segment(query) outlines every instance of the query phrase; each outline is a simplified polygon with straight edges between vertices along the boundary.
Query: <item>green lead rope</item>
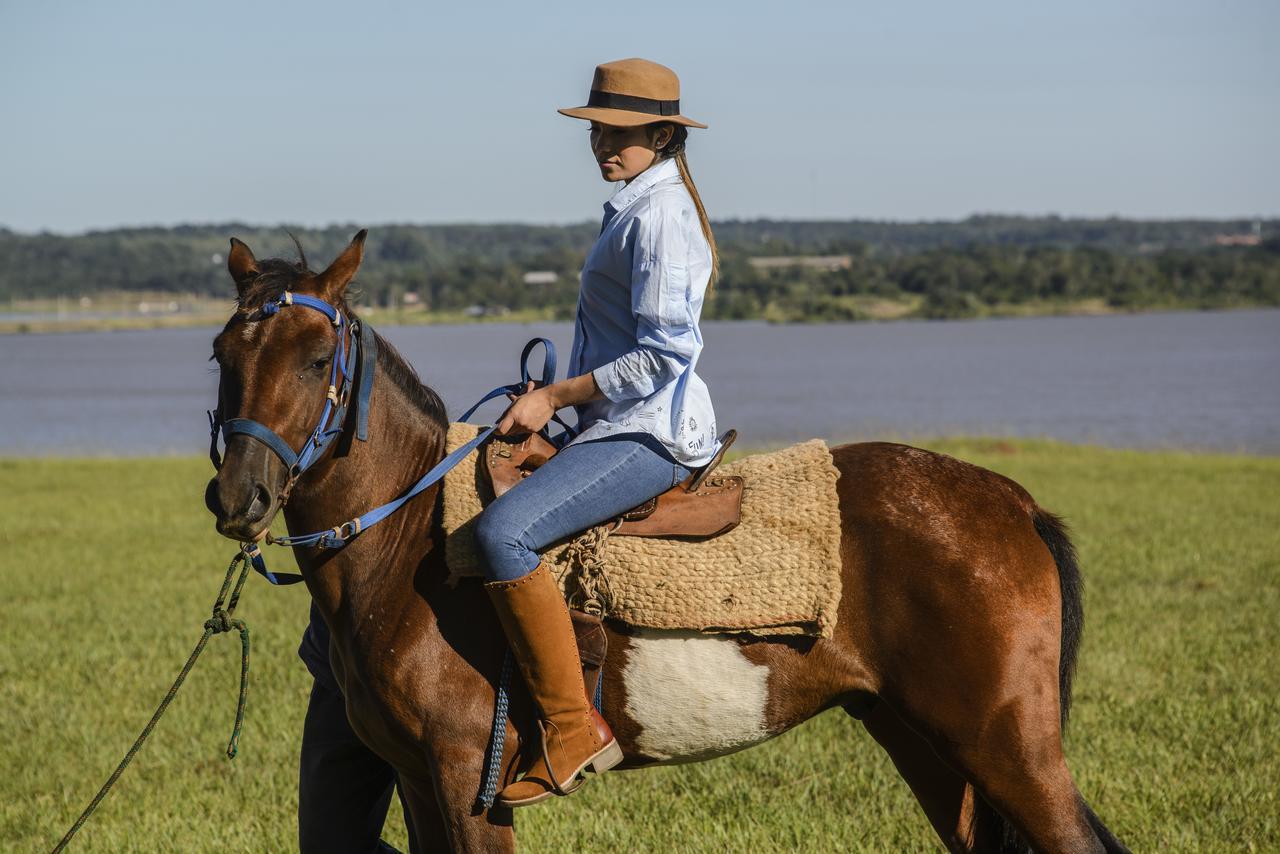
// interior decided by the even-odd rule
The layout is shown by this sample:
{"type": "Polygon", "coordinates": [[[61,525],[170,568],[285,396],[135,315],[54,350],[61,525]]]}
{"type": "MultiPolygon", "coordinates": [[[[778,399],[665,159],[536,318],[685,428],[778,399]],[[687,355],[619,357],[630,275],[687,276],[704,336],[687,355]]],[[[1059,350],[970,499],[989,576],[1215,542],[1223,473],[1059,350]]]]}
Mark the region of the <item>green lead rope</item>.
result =
{"type": "Polygon", "coordinates": [[[245,553],[240,551],[231,562],[209,619],[205,621],[203,633],[178,676],[151,718],[114,771],[53,850],[53,854],[63,851],[70,841],[97,809],[148,738],[174,698],[213,634],[239,631],[242,650],[241,675],[238,704],[233,730],[226,752],[229,759],[234,759],[237,754],[247,699],[250,641],[248,628],[244,620],[232,618],[251,567],[245,553]],[[232,587],[238,564],[241,570],[232,587]]]}

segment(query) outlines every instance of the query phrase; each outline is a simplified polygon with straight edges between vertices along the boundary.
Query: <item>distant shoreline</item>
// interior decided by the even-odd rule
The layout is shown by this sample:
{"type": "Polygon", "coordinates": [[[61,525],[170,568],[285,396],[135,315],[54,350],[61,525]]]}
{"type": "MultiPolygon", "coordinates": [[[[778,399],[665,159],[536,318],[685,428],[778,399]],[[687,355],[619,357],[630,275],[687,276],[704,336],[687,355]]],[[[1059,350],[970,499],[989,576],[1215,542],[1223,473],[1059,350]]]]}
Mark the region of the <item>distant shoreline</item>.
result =
{"type": "MultiPolygon", "coordinates": [[[[783,324],[853,324],[911,320],[965,321],[990,318],[1099,316],[1177,312],[1255,310],[1277,308],[1269,304],[1205,305],[1190,303],[1171,303],[1140,307],[1115,307],[1095,298],[1068,302],[999,304],[979,315],[953,318],[926,318],[916,312],[917,305],[907,301],[878,300],[863,307],[862,316],[850,320],[841,319],[767,316],[729,320],[709,319],[715,323],[760,322],[783,324]]],[[[78,317],[73,314],[55,319],[35,314],[29,319],[18,317],[0,321],[0,335],[51,334],[188,329],[221,326],[230,314],[229,308],[223,313],[208,312],[107,317],[78,317]]],[[[498,314],[474,315],[459,311],[393,311],[366,308],[360,311],[360,316],[376,327],[505,323],[522,324],[572,321],[560,310],[519,310],[498,314]]]]}

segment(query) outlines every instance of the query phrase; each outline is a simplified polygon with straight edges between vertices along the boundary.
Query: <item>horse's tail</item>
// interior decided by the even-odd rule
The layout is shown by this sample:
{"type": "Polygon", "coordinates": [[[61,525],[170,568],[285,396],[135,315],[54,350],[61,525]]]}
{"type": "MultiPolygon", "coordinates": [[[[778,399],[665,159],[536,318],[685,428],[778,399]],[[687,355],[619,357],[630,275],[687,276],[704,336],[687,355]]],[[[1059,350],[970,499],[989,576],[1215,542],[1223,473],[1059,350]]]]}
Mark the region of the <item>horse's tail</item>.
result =
{"type": "Polygon", "coordinates": [[[1072,685],[1084,622],[1083,603],[1083,580],[1078,565],[1076,551],[1069,538],[1066,526],[1061,518],[1037,506],[1033,512],[1034,527],[1054,558],[1058,570],[1061,604],[1061,628],[1059,678],[1061,723],[1065,729],[1071,704],[1072,685]]]}
{"type": "MultiPolygon", "coordinates": [[[[1076,550],[1069,538],[1066,525],[1061,518],[1036,506],[1033,512],[1033,522],[1037,532],[1052,554],[1058,570],[1061,600],[1061,639],[1059,673],[1061,724],[1065,728],[1069,714],[1074,673],[1084,624],[1083,601],[1083,580],[1078,564],[1076,550]]],[[[1129,850],[1106,826],[1077,791],[1080,812],[1098,838],[1107,854],[1128,854],[1129,850]]]]}

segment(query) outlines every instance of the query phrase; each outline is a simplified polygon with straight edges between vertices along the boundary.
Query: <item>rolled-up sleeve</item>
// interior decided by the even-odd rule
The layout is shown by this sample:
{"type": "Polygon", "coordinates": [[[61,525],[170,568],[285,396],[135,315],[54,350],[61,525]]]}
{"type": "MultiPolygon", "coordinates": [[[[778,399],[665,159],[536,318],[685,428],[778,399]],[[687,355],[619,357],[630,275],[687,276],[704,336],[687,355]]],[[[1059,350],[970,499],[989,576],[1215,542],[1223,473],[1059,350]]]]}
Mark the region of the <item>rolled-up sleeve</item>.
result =
{"type": "Polygon", "coordinates": [[[650,211],[653,216],[640,218],[632,266],[631,306],[636,325],[636,347],[592,371],[597,385],[606,398],[614,402],[646,397],[673,380],[686,370],[700,348],[698,333],[690,305],[688,260],[690,228],[701,226],[687,221],[689,211],[681,209],[650,211]]]}

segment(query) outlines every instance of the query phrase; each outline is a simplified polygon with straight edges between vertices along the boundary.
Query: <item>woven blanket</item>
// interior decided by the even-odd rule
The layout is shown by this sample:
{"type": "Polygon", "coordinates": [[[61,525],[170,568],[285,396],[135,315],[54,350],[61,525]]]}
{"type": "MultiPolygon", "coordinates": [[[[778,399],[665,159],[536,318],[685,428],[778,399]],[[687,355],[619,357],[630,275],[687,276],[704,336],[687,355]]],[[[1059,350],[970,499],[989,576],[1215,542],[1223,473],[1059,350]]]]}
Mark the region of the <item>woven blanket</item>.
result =
{"type": "MultiPolygon", "coordinates": [[[[624,536],[608,537],[608,525],[551,545],[544,554],[571,603],[585,595],[599,602],[603,614],[634,626],[667,629],[690,629],[705,632],[830,637],[835,625],[841,590],[839,545],[841,534],[836,486],[838,474],[824,441],[816,439],[773,452],[743,457],[718,468],[716,474],[739,474],[745,478],[740,525],[723,535],[700,541],[624,536]]],[[[454,579],[482,575],[474,531],[475,519],[493,495],[477,469],[478,454],[472,453],[444,477],[443,511],[447,562],[454,579]]],[[[455,422],[447,431],[449,452],[476,436],[479,427],[455,422]]]]}

